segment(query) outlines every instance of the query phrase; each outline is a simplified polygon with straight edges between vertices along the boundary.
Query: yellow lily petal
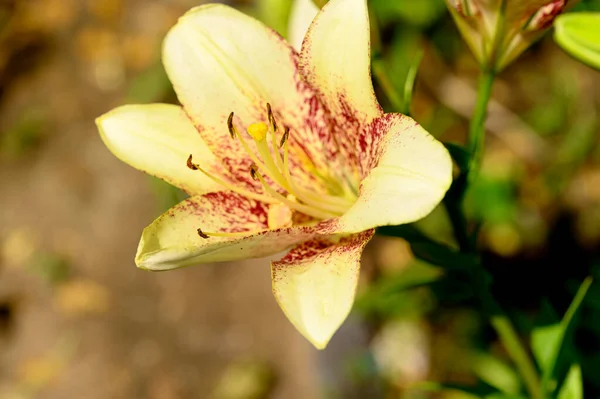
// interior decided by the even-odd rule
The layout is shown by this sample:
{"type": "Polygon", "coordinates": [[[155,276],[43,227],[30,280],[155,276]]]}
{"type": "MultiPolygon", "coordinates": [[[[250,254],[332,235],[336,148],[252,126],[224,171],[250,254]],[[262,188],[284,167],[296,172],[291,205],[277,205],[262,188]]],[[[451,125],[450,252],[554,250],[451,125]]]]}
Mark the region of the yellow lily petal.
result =
{"type": "Polygon", "coordinates": [[[443,145],[429,134],[411,118],[400,114],[386,114],[365,130],[360,141],[368,144],[362,152],[373,156],[364,165],[364,176],[357,201],[344,215],[339,218],[323,222],[319,229],[320,233],[334,233],[338,232],[353,233],[379,226],[409,223],[424,217],[432,211],[443,198],[452,181],[452,162],[449,154],[443,145]]]}
{"type": "Polygon", "coordinates": [[[191,194],[199,194],[221,189],[216,183],[200,173],[190,170],[186,165],[187,158],[191,154],[203,160],[203,165],[208,168],[217,162],[216,160],[181,107],[167,104],[150,104],[148,105],[128,105],[117,108],[97,118],[96,123],[98,127],[103,141],[113,154],[123,161],[138,169],[160,178],[191,194]]]}
{"type": "MultiPolygon", "coordinates": [[[[307,86],[299,74],[297,69],[298,55],[278,34],[258,21],[232,8],[217,4],[207,4],[193,9],[186,13],[170,31],[165,39],[163,49],[163,63],[180,101],[212,151],[235,176],[248,179],[250,167],[253,163],[238,139],[231,139],[226,122],[231,111],[235,113],[234,124],[240,132],[244,132],[250,124],[258,122],[268,123],[266,106],[269,102],[279,125],[290,127],[290,165],[300,172],[304,171],[307,157],[319,168],[324,168],[337,149],[334,139],[329,134],[327,116],[311,88],[307,86]]],[[[259,184],[250,180],[247,184],[253,184],[258,188],[259,184]]]]}
{"type": "Polygon", "coordinates": [[[187,199],[169,210],[144,229],[136,256],[137,267],[155,271],[166,270],[203,263],[227,261],[265,256],[285,250],[295,244],[308,240],[315,235],[314,230],[307,227],[293,227],[274,230],[268,230],[268,205],[252,200],[231,192],[217,192],[187,199]],[[212,236],[211,233],[234,233],[230,236],[212,236]],[[198,229],[204,234],[209,234],[208,238],[202,238],[198,229]]]}
{"type": "Polygon", "coordinates": [[[306,337],[316,348],[323,349],[347,317],[352,307],[359,275],[360,259],[363,249],[374,234],[373,229],[359,234],[344,238],[336,243],[324,239],[309,241],[292,249],[282,260],[271,263],[273,292],[280,306],[288,318],[302,335],[306,337]]]}
{"type": "Polygon", "coordinates": [[[299,52],[301,51],[302,43],[309,27],[315,17],[319,11],[319,9],[312,0],[294,0],[290,16],[288,31],[288,39],[291,45],[299,52]]]}
{"type": "Polygon", "coordinates": [[[332,112],[337,123],[347,128],[356,126],[356,122],[367,123],[383,114],[377,101],[372,84],[370,70],[370,30],[366,0],[330,0],[316,17],[309,29],[302,47],[300,69],[311,85],[320,91],[321,100],[332,112]]]}

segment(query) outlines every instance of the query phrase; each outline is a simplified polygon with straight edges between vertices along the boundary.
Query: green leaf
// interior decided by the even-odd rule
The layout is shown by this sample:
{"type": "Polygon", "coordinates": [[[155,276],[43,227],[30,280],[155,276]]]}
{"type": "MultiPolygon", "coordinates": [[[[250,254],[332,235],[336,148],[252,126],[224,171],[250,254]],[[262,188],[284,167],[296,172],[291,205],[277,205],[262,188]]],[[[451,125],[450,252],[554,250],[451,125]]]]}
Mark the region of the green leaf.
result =
{"type": "Polygon", "coordinates": [[[420,48],[414,58],[411,64],[405,81],[403,94],[404,100],[402,113],[406,115],[411,115],[411,108],[413,95],[415,84],[416,79],[420,64],[424,54],[424,50],[420,48]]]}
{"type": "Polygon", "coordinates": [[[531,343],[532,349],[537,359],[542,370],[542,387],[547,390],[553,390],[550,384],[557,362],[559,354],[568,330],[576,313],[583,301],[593,280],[593,277],[587,277],[581,285],[576,295],[559,324],[551,325],[537,328],[532,332],[531,343]]]}
{"type": "Polygon", "coordinates": [[[292,0],[259,0],[257,6],[259,19],[272,28],[281,34],[285,36],[287,31],[288,22],[292,3],[292,0]]]}
{"type": "Polygon", "coordinates": [[[600,13],[586,12],[580,12],[578,13],[569,13],[558,17],[554,25],[555,29],[554,39],[566,52],[580,61],[600,70],[600,13]]]}
{"type": "Polygon", "coordinates": [[[383,226],[377,229],[377,233],[381,235],[399,238],[402,238],[409,242],[415,242],[419,241],[434,242],[417,228],[417,227],[412,224],[404,224],[406,225],[392,226],[383,226]]]}
{"type": "Polygon", "coordinates": [[[128,88],[126,100],[128,102],[143,103],[158,102],[172,95],[173,91],[172,86],[161,63],[154,65],[133,78],[128,88]]]}
{"type": "Polygon", "coordinates": [[[498,393],[491,387],[481,382],[476,385],[465,385],[457,383],[441,383],[430,381],[415,384],[414,388],[431,392],[442,392],[453,391],[463,393],[465,399],[473,397],[474,398],[483,398],[494,397],[492,396],[498,393]]]}
{"type": "Polygon", "coordinates": [[[517,394],[521,388],[519,377],[514,368],[508,365],[492,355],[484,353],[480,353],[475,356],[472,363],[474,373],[484,382],[496,388],[505,394],[517,394]]]}
{"type": "Polygon", "coordinates": [[[477,267],[479,263],[477,258],[475,255],[462,253],[455,250],[444,245],[431,242],[411,242],[411,249],[416,257],[434,265],[450,269],[467,269],[477,267]]]}
{"type": "Polygon", "coordinates": [[[390,274],[378,279],[359,295],[354,308],[366,316],[377,317],[386,319],[397,316],[407,317],[414,316],[420,316],[433,306],[432,298],[428,290],[422,288],[438,281],[443,275],[442,270],[417,260],[398,273],[390,274]]]}
{"type": "Polygon", "coordinates": [[[461,145],[456,143],[446,142],[444,144],[453,159],[461,171],[467,171],[470,162],[471,155],[467,149],[461,145]]]}
{"type": "Polygon", "coordinates": [[[532,333],[532,350],[537,361],[541,369],[545,370],[553,367],[552,363],[556,348],[560,349],[561,341],[561,327],[560,323],[549,325],[541,326],[534,329],[532,333]]]}
{"type": "Polygon", "coordinates": [[[572,365],[566,378],[558,394],[557,399],[584,399],[583,390],[583,386],[581,369],[579,365],[575,364],[576,365],[572,365]]]}

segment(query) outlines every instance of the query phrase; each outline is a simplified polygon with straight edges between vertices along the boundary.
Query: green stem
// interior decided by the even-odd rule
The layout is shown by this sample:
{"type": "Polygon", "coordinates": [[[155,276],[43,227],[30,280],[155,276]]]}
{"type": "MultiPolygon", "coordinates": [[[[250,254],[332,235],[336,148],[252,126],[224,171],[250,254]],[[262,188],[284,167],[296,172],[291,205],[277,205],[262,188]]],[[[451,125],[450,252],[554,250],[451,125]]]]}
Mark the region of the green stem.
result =
{"type": "MultiPolygon", "coordinates": [[[[466,220],[462,208],[462,204],[467,187],[479,170],[483,153],[485,140],[485,123],[487,115],[487,110],[492,91],[495,75],[494,70],[484,70],[480,78],[476,104],[469,128],[468,149],[471,154],[471,159],[467,169],[457,178],[445,200],[445,204],[454,230],[455,236],[462,252],[476,252],[473,243],[469,236],[466,220]]],[[[481,266],[472,272],[474,284],[478,287],[479,294],[484,310],[490,315],[490,323],[497,333],[508,354],[520,372],[527,390],[532,399],[544,399],[545,397],[537,370],[530,356],[521,341],[510,320],[493,297],[490,291],[485,271],[481,266]]]]}
{"type": "Polygon", "coordinates": [[[468,149],[472,155],[468,172],[471,177],[473,172],[477,173],[479,169],[483,152],[485,141],[485,123],[487,115],[488,104],[491,97],[492,89],[495,77],[494,70],[485,70],[480,77],[477,98],[473,115],[469,126],[468,149]]]}
{"type": "Polygon", "coordinates": [[[462,210],[464,198],[468,185],[479,170],[485,142],[485,123],[487,115],[488,104],[491,97],[495,74],[492,70],[484,70],[480,78],[476,103],[472,118],[470,122],[469,129],[467,148],[471,156],[468,166],[454,182],[444,200],[445,206],[453,229],[454,235],[461,251],[464,252],[474,252],[474,240],[471,240],[466,219],[462,210]]]}

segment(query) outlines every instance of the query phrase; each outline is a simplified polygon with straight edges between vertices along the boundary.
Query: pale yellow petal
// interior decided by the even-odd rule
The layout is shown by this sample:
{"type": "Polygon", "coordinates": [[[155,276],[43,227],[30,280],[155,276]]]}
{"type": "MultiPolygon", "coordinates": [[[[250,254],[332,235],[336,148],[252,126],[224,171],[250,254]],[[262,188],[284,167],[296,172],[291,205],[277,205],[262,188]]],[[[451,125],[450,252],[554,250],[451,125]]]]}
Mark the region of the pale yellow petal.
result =
{"type": "Polygon", "coordinates": [[[302,43],[310,25],[319,11],[319,9],[312,0],[294,0],[290,16],[288,31],[288,39],[290,43],[297,51],[301,51],[302,43]]]}
{"type": "Polygon", "coordinates": [[[313,229],[306,227],[294,227],[268,231],[268,206],[259,202],[251,200],[231,192],[217,192],[187,199],[169,210],[144,229],[136,257],[136,263],[140,268],[157,271],[166,270],[203,263],[237,260],[264,256],[282,251],[291,246],[309,239],[315,235],[313,229]],[[211,236],[211,233],[233,233],[232,237],[211,236]],[[197,229],[209,235],[208,239],[201,237],[197,229]]]}
{"type": "Polygon", "coordinates": [[[371,230],[333,242],[323,238],[307,242],[292,249],[284,258],[277,262],[272,262],[272,281],[274,294],[282,310],[300,333],[304,336],[318,349],[323,349],[351,311],[354,299],[359,273],[361,252],[373,235],[375,231],[371,230]]]}
{"type": "Polygon", "coordinates": [[[375,121],[363,134],[362,141],[370,143],[366,148],[365,154],[373,157],[364,164],[364,178],[361,184],[358,200],[343,216],[323,223],[319,231],[325,233],[343,232],[348,233],[358,232],[378,226],[395,225],[413,222],[424,217],[432,211],[442,200],[452,181],[452,161],[446,148],[412,119],[400,114],[389,114],[375,121]]]}
{"type": "Polygon", "coordinates": [[[233,123],[243,135],[250,124],[258,122],[268,122],[266,103],[270,104],[279,126],[278,140],[283,133],[283,126],[290,128],[290,164],[295,174],[309,183],[312,177],[306,171],[311,163],[320,169],[325,168],[329,161],[338,151],[335,139],[331,136],[326,113],[315,94],[298,73],[298,55],[281,36],[258,21],[232,8],[218,4],[208,4],[193,9],[186,13],[170,31],[165,39],[163,49],[163,63],[180,101],[210,149],[233,175],[260,190],[260,184],[250,179],[249,169],[253,162],[249,157],[238,139],[231,139],[227,126],[227,119],[231,112],[235,113],[233,123]]]}
{"type": "Polygon", "coordinates": [[[102,139],[111,152],[121,160],[138,169],[160,178],[174,185],[191,194],[199,194],[220,189],[214,182],[199,172],[190,170],[186,165],[186,161],[190,154],[203,160],[203,164],[207,169],[216,163],[216,160],[181,107],[167,104],[150,104],[148,105],[128,105],[117,108],[103,115],[96,120],[102,139]]]}
{"type": "Polygon", "coordinates": [[[373,91],[370,70],[370,27],[366,0],[331,0],[323,8],[311,25],[304,41],[301,53],[301,72],[313,87],[319,90],[322,102],[332,111],[337,123],[350,127],[356,127],[357,123],[366,123],[383,114],[373,91]]]}

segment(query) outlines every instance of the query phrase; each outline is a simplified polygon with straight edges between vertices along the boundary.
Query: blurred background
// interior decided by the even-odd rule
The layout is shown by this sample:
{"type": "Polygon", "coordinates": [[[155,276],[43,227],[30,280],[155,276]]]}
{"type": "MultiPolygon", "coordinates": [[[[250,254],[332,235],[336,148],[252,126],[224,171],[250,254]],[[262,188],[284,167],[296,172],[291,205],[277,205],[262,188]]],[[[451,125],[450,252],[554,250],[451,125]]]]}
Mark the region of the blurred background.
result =
{"type": "MultiPolygon", "coordinates": [[[[0,5],[0,391],[0,399],[58,398],[243,399],[278,398],[473,398],[497,389],[510,395],[522,389],[501,345],[480,314],[473,287],[459,274],[449,274],[414,258],[407,243],[399,239],[377,237],[365,252],[358,298],[353,314],[323,353],[317,351],[291,327],[271,295],[269,262],[258,260],[202,266],[155,274],[136,269],[133,260],[141,230],[161,213],[185,197],[182,193],[121,163],[103,146],[94,124],[95,117],[123,103],[177,102],[160,62],[160,41],[179,16],[202,0],[1,0],[0,5]]],[[[488,141],[481,177],[469,193],[467,210],[471,216],[482,219],[481,236],[485,267],[492,272],[494,293],[525,337],[535,328],[556,322],[564,313],[584,277],[600,273],[600,74],[563,54],[548,35],[498,77],[488,125],[488,141]]],[[[403,85],[416,56],[424,50],[412,104],[412,116],[440,140],[462,142],[474,101],[478,66],[459,36],[442,0],[373,0],[369,2],[374,26],[373,74],[378,96],[387,111],[397,110],[403,99],[403,85]]],[[[600,285],[592,285],[561,355],[566,370],[574,358],[582,367],[587,398],[600,397],[600,285]]],[[[225,2],[259,18],[285,35],[291,1],[287,0],[249,0],[225,2]]],[[[418,225],[441,241],[452,243],[451,229],[441,208],[418,225]]],[[[579,1],[578,9],[600,10],[600,0],[579,1]]]]}

